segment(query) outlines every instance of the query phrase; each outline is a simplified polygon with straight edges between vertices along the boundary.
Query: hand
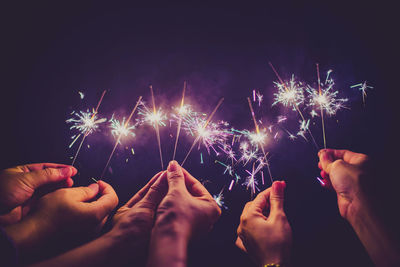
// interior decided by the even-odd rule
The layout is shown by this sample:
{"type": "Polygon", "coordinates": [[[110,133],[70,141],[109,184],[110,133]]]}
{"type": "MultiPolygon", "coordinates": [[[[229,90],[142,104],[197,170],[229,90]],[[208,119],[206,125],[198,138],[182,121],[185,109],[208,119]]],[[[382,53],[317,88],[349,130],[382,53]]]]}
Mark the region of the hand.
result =
{"type": "Polygon", "coordinates": [[[0,225],[12,224],[17,222],[29,211],[30,205],[30,201],[35,192],[37,192],[39,188],[43,190],[44,186],[53,185],[53,189],[59,187],[71,187],[73,183],[72,177],[78,172],[74,167],[66,165],[49,163],[40,163],[38,164],[29,164],[6,169],[0,172],[0,215],[0,225]]]}
{"type": "Polygon", "coordinates": [[[366,175],[366,165],[368,161],[367,155],[356,153],[346,150],[323,149],[318,154],[320,161],[318,165],[321,170],[321,176],[326,181],[327,188],[331,185],[337,194],[339,210],[342,217],[348,219],[354,211],[352,205],[355,199],[359,200],[363,198],[362,194],[362,190],[360,190],[360,178],[366,175]]]}
{"type": "Polygon", "coordinates": [[[167,170],[168,192],[164,199],[161,202],[157,210],[156,222],[156,226],[176,226],[190,238],[194,233],[199,235],[210,230],[219,217],[221,213],[220,209],[213,198],[202,184],[179,165],[176,161],[172,161],[169,165],[167,170]]]}
{"type": "Polygon", "coordinates": [[[104,182],[100,181],[96,184],[92,184],[87,187],[81,187],[60,189],[46,195],[39,199],[37,203],[29,215],[19,223],[9,226],[5,229],[7,233],[14,241],[19,249],[21,254],[26,254],[27,258],[44,256],[42,254],[57,253],[63,247],[73,246],[82,241],[93,237],[101,228],[105,222],[110,212],[115,208],[118,203],[118,198],[112,187],[104,182]],[[44,247],[48,248],[45,250],[41,249],[44,247]]]}
{"type": "Polygon", "coordinates": [[[151,267],[166,266],[186,266],[187,248],[189,239],[196,234],[200,235],[205,232],[209,231],[220,215],[221,211],[217,204],[202,184],[181,167],[176,161],[172,161],[169,165],[166,173],[168,185],[168,191],[166,195],[162,200],[157,209],[155,225],[152,231],[151,237],[149,262],[147,266],[151,267]]]}
{"type": "Polygon", "coordinates": [[[275,263],[281,265],[288,264],[289,257],[292,240],[291,228],[287,220],[283,207],[285,182],[275,181],[271,187],[258,194],[256,198],[246,204],[240,219],[240,224],[237,230],[238,236],[236,243],[238,247],[249,254],[257,264],[262,265],[275,263]]]}
{"type": "Polygon", "coordinates": [[[125,236],[128,241],[129,251],[136,251],[136,254],[144,254],[138,251],[145,252],[148,250],[148,246],[150,239],[151,231],[153,227],[157,208],[162,199],[165,195],[168,189],[166,178],[166,171],[158,173],[139,191],[123,206],[119,208],[113,218],[113,223],[114,225],[109,234],[120,236],[125,236]]]}

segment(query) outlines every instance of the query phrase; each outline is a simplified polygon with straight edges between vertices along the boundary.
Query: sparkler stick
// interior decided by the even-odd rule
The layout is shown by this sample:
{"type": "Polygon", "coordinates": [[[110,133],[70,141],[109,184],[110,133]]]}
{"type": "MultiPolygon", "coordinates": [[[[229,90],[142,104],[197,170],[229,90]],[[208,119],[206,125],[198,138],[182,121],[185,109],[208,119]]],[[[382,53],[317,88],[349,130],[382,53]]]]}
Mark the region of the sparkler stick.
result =
{"type": "MultiPolygon", "coordinates": [[[[289,90],[276,70],[271,62],[269,62],[269,64],[275,74],[280,82],[284,87],[287,92],[289,91],[289,90]]],[[[301,111],[298,106],[298,104],[294,101],[292,101],[292,103],[295,108],[299,114],[303,121],[305,121],[305,119],[301,111]]],[[[310,130],[311,129],[307,129],[309,133],[312,138],[314,144],[317,149],[319,149],[319,148],[310,130]]]]}
{"type": "MultiPolygon", "coordinates": [[[[249,105],[249,106],[251,113],[253,121],[255,125],[256,133],[258,135],[260,135],[259,127],[255,117],[254,109],[253,109],[251,101],[249,97],[247,98],[249,105]]],[[[266,158],[267,154],[266,153],[261,139],[259,142],[259,146],[260,145],[265,159],[271,182],[272,184],[273,182],[273,180],[268,161],[266,158]]],[[[262,180],[262,181],[264,185],[264,180],[262,180]]]]}
{"type": "MultiPolygon", "coordinates": [[[[71,164],[71,166],[74,166],[74,164],[80,151],[83,144],[87,136],[89,135],[90,131],[91,130],[87,130],[83,136],[83,137],[76,153],[71,164]]],[[[91,119],[91,121],[93,121],[97,113],[104,96],[106,92],[106,90],[104,90],[96,107],[96,108],[93,113],[91,119]]]]}
{"type": "MultiPolygon", "coordinates": [[[[321,119],[323,135],[324,147],[326,150],[326,138],[325,131],[324,114],[322,104],[323,103],[320,103],[320,107],[321,119]]],[[[320,80],[319,65],[320,64],[316,63],[317,75],[318,81],[318,85],[319,95],[321,98],[322,93],[321,89],[320,80]]]]}
{"type": "MultiPolygon", "coordinates": [[[[100,177],[100,179],[103,177],[110,162],[116,149],[116,148],[120,142],[120,140],[123,134],[123,132],[121,131],[116,141],[112,151],[104,168],[102,173],[100,177]]],[[[139,96],[139,98],[136,104],[132,110],[130,114],[123,127],[125,130],[128,126],[129,122],[131,119],[139,104],[141,102],[142,96],[139,96]]]]}
{"type": "Polygon", "coordinates": [[[184,101],[185,93],[186,89],[186,85],[187,85],[186,81],[184,81],[184,85],[182,95],[181,103],[179,111],[180,116],[179,118],[177,131],[175,143],[174,148],[173,156],[173,160],[175,159],[176,151],[179,137],[182,123],[182,116],[184,101]]]}
{"type": "MultiPolygon", "coordinates": [[[[214,109],[209,116],[204,124],[200,129],[201,131],[205,129],[218,109],[222,103],[224,99],[225,98],[221,98],[214,109]]],[[[182,162],[181,166],[183,166],[186,160],[190,154],[194,147],[200,139],[201,137],[201,136],[198,132],[198,135],[194,141],[192,145],[187,154],[182,162]]]]}
{"type": "MultiPolygon", "coordinates": [[[[160,135],[159,130],[159,126],[157,120],[155,123],[155,128],[157,140],[159,151],[160,159],[161,163],[161,167],[162,171],[164,169],[162,153],[161,146],[160,135]]],[[[152,101],[153,109],[154,116],[156,117],[157,112],[155,102],[154,94],[153,89],[151,84],[150,87],[152,101]]]]}

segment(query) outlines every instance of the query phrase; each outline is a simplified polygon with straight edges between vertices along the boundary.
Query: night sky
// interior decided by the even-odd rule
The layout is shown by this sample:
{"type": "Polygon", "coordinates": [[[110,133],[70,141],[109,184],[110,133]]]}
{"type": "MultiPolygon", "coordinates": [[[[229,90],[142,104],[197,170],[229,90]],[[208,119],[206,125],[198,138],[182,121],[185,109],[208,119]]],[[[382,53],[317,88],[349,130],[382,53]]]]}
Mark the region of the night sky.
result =
{"type": "MultiPolygon", "coordinates": [[[[188,81],[187,98],[204,112],[210,112],[221,97],[226,99],[214,118],[228,121],[237,128],[253,128],[246,97],[251,95],[252,89],[257,89],[264,94],[263,110],[258,113],[271,122],[279,114],[287,115],[293,128],[297,127],[297,115],[289,110],[271,106],[275,76],[267,64],[272,61],[283,77],[289,78],[292,73],[311,83],[316,79],[315,62],[319,62],[322,73],[331,68],[341,96],[348,97],[350,110],[341,110],[335,118],[326,119],[328,147],[349,149],[375,156],[381,169],[375,192],[388,212],[398,209],[395,194],[398,183],[394,177],[396,133],[395,126],[399,120],[396,103],[396,67],[395,54],[396,16],[391,6],[344,2],[290,2],[254,4],[198,5],[180,4],[158,5],[108,4],[91,1],[78,4],[54,3],[49,1],[39,3],[27,2],[4,7],[2,18],[2,93],[0,110],[2,115],[0,168],[34,162],[48,162],[69,163],[74,150],[68,149],[71,134],[65,121],[73,109],[84,109],[94,107],[103,90],[108,90],[99,112],[110,117],[112,113],[127,116],[139,95],[149,100],[149,84],[153,85],[158,103],[167,109],[178,102],[184,80],[188,81]],[[348,86],[365,81],[375,88],[369,92],[364,106],[359,92],[348,86]],[[80,100],[78,90],[86,94],[85,100],[80,100]]],[[[294,242],[292,260],[295,266],[372,266],[371,261],[349,225],[339,216],[335,194],[321,188],[315,178],[318,174],[316,148],[299,138],[296,142],[284,140],[267,148],[271,154],[271,168],[274,178],[287,181],[285,209],[292,227],[294,242]]],[[[224,196],[227,207],[210,234],[192,244],[189,254],[189,266],[253,266],[248,257],[234,246],[240,213],[250,194],[244,187],[237,186],[224,196]]],[[[136,154],[126,163],[127,152],[120,148],[111,163],[113,172],[105,178],[116,190],[123,205],[160,167],[154,131],[149,130],[132,141],[136,154]]],[[[91,177],[100,175],[113,145],[113,140],[103,131],[87,138],[91,149],[84,148],[77,161],[78,175],[75,180],[76,185],[88,185],[91,177]]],[[[200,165],[199,153],[195,151],[184,166],[195,176],[205,182],[211,194],[216,194],[231,181],[228,175],[222,175],[224,168],[214,163],[215,156],[205,156],[205,165],[200,165]]],[[[165,165],[172,156],[175,128],[164,127],[161,132],[165,165]]],[[[177,159],[183,159],[191,144],[190,139],[183,137],[178,147],[177,159]]],[[[323,146],[318,119],[312,129],[318,143],[323,146]]]]}

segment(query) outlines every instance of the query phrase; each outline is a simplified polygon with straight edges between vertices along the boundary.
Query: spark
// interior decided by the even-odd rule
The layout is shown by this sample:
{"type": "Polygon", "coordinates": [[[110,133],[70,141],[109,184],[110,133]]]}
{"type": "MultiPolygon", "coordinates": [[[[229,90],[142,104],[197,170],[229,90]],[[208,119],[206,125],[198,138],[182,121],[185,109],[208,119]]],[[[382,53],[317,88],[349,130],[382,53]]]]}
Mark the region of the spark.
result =
{"type": "Polygon", "coordinates": [[[324,186],[325,184],[325,183],[322,179],[321,180],[318,176],[317,179],[320,183],[320,184],[324,186]]]}
{"type": "Polygon", "coordinates": [[[338,91],[334,91],[334,80],[330,76],[332,70],[327,71],[325,82],[321,83],[319,71],[319,63],[316,64],[318,84],[318,88],[314,88],[310,86],[307,87],[306,90],[309,94],[309,102],[308,106],[319,108],[321,117],[322,131],[323,134],[324,148],[326,148],[326,136],[325,131],[324,112],[330,116],[335,115],[338,110],[345,107],[344,104],[349,100],[345,98],[337,98],[338,91]]]}
{"type": "Polygon", "coordinates": [[[196,144],[202,139],[207,148],[209,146],[206,146],[212,144],[215,140],[211,137],[219,136],[221,135],[214,135],[212,134],[212,130],[217,130],[216,128],[216,124],[214,123],[213,122],[210,126],[215,129],[207,129],[207,127],[210,123],[212,118],[222,103],[224,99],[225,98],[221,98],[214,109],[209,116],[205,122],[201,124],[197,124],[196,128],[197,130],[197,136],[187,154],[182,162],[181,166],[184,166],[183,165],[193,149],[196,144]]]}
{"type": "Polygon", "coordinates": [[[219,193],[218,195],[213,195],[213,198],[218,205],[218,206],[222,208],[227,209],[227,208],[224,204],[226,203],[224,203],[223,188],[219,193]]]}
{"type": "Polygon", "coordinates": [[[275,105],[279,103],[286,107],[288,106],[292,106],[294,111],[296,111],[296,107],[304,102],[305,99],[304,94],[304,85],[300,82],[296,80],[294,75],[292,75],[291,80],[287,81],[274,82],[275,85],[279,92],[275,93],[274,92],[275,100],[272,105],[274,106],[275,105]]]}
{"type": "Polygon", "coordinates": [[[78,92],[80,96],[80,99],[84,99],[85,96],[83,92],[79,91],[78,92]]]}
{"type": "Polygon", "coordinates": [[[259,190],[258,186],[258,182],[255,178],[256,173],[255,170],[255,165],[253,162],[252,172],[251,172],[247,170],[245,171],[250,175],[245,178],[245,182],[242,184],[246,186],[247,190],[251,189],[251,192],[252,198],[256,192],[256,190],[259,190]]]}
{"type": "Polygon", "coordinates": [[[350,88],[357,88],[361,91],[363,103],[365,106],[365,99],[367,96],[367,92],[366,94],[367,89],[373,89],[373,87],[372,86],[368,86],[366,81],[362,82],[364,83],[361,83],[350,86],[350,88]]]}
{"type": "Polygon", "coordinates": [[[104,90],[96,107],[91,114],[88,109],[87,113],[82,111],[79,113],[73,112],[72,114],[77,116],[77,118],[70,118],[65,122],[74,124],[69,129],[76,129],[81,132],[71,144],[70,148],[80,136],[83,135],[81,142],[76,152],[71,164],[73,166],[75,162],[83,144],[87,136],[92,133],[98,128],[98,124],[102,123],[106,121],[106,119],[97,119],[98,110],[102,102],[104,96],[107,90],[104,90]]]}
{"type": "MultiPolygon", "coordinates": [[[[292,101],[290,102],[284,102],[275,100],[276,103],[280,102],[281,103],[287,106],[292,105],[294,110],[297,110],[298,113],[302,119],[303,120],[305,120],[304,116],[299,108],[299,104],[303,103],[305,101],[304,96],[304,85],[303,87],[301,82],[295,82],[294,76],[292,74],[292,79],[288,82],[284,82],[270,61],[269,64],[279,81],[279,83],[274,83],[277,85],[278,89],[279,90],[277,94],[279,95],[280,91],[281,93],[284,88],[289,97],[283,98],[284,99],[289,99],[292,101]],[[288,86],[289,84],[289,86],[293,85],[292,92],[291,91],[288,86]],[[301,86],[301,97],[300,94],[300,84],[301,86]],[[283,88],[279,87],[278,84],[282,86],[283,88]],[[296,83],[299,86],[295,87],[296,83]],[[291,83],[292,80],[292,85],[291,83]]],[[[318,149],[318,146],[312,134],[310,129],[308,129],[308,131],[311,137],[316,148],[318,149]]]]}
{"type": "Polygon", "coordinates": [[[117,136],[117,139],[115,143],[111,153],[103,170],[102,174],[100,178],[102,178],[104,175],[117,147],[123,135],[128,136],[129,134],[134,136],[135,135],[132,130],[135,129],[135,125],[129,127],[129,123],[134,113],[141,102],[142,97],[141,95],[138,99],[127,120],[125,122],[125,118],[123,118],[123,124],[122,124],[118,121],[114,119],[115,120],[111,122],[111,128],[112,128],[111,132],[113,136],[117,136]]]}

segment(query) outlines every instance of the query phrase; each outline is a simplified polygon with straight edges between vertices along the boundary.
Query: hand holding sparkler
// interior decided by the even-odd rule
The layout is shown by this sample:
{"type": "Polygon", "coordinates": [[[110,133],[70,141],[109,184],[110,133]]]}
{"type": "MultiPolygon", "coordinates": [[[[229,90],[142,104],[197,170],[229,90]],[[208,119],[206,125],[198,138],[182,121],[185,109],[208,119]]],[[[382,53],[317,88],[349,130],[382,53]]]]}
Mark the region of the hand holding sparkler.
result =
{"type": "Polygon", "coordinates": [[[289,260],[290,250],[292,238],[291,228],[287,220],[283,207],[285,182],[275,181],[271,187],[258,194],[258,196],[252,201],[247,203],[242,213],[239,226],[237,230],[238,236],[236,244],[239,248],[248,253],[259,266],[269,264],[278,264],[285,267],[289,260]],[[266,211],[268,215],[264,216],[266,211]]]}
{"type": "Polygon", "coordinates": [[[165,172],[159,172],[138,192],[124,205],[117,211],[113,218],[113,227],[109,232],[90,242],[52,259],[40,263],[34,267],[50,267],[57,266],[61,267],[80,266],[95,266],[99,267],[132,265],[145,266],[149,240],[154,221],[157,206],[168,190],[165,172]]]}
{"type": "Polygon", "coordinates": [[[321,175],[324,179],[329,181],[337,194],[339,210],[342,217],[346,219],[352,226],[376,266],[400,266],[400,257],[398,253],[400,245],[395,242],[382,223],[381,214],[376,212],[372,207],[371,196],[365,190],[367,189],[365,185],[371,182],[367,179],[381,178],[372,176],[369,167],[371,163],[367,155],[353,152],[348,150],[323,149],[318,154],[320,161],[318,165],[321,170],[321,175]]]}
{"type": "Polygon", "coordinates": [[[63,188],[47,194],[38,200],[34,210],[25,219],[18,223],[9,226],[5,228],[6,233],[11,237],[16,244],[22,257],[28,260],[39,260],[53,255],[87,240],[100,231],[111,211],[115,208],[118,203],[118,198],[115,192],[111,186],[104,182],[100,181],[87,187],[63,188]],[[61,239],[68,242],[60,242],[61,239]]]}
{"type": "Polygon", "coordinates": [[[217,204],[202,184],[174,161],[169,164],[167,171],[168,193],[161,202],[157,209],[156,222],[152,233],[150,247],[150,253],[148,266],[184,266],[186,261],[187,247],[190,238],[194,235],[198,235],[210,230],[215,221],[219,218],[221,211],[217,204]],[[169,244],[175,244],[173,247],[169,244]]]}
{"type": "Polygon", "coordinates": [[[51,189],[55,190],[60,187],[71,187],[73,183],[71,177],[77,174],[77,170],[73,167],[68,165],[49,163],[40,163],[36,164],[30,164],[18,166],[0,171],[0,215],[0,224],[16,223],[18,221],[28,212],[32,203],[31,199],[34,193],[38,194],[44,186],[47,186],[47,191],[51,189]]]}

